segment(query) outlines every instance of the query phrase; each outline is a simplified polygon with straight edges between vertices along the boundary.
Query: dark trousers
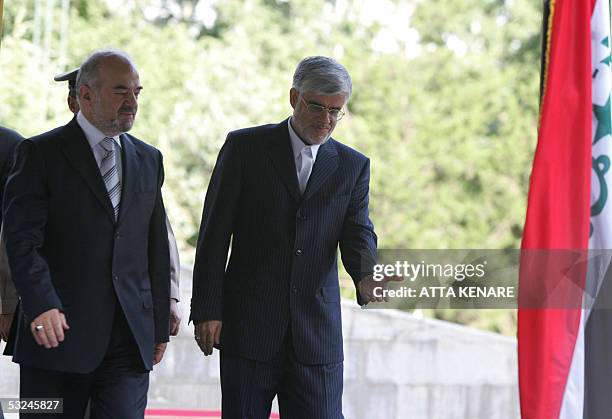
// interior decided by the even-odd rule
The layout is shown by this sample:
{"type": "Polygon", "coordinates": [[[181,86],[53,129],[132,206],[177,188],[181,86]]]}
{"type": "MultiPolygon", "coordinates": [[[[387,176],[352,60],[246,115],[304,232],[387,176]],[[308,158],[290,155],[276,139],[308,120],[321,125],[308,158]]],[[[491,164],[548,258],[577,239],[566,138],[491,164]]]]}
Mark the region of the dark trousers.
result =
{"type": "Polygon", "coordinates": [[[296,358],[289,332],[281,351],[275,358],[269,361],[257,361],[229,354],[225,351],[221,351],[222,419],[269,419],[273,398],[278,395],[279,409],[281,418],[292,419],[342,419],[343,363],[316,365],[301,364],[296,358]]]}
{"type": "Polygon", "coordinates": [[[63,414],[20,414],[20,418],[43,419],[43,418],[56,419],[60,417],[64,419],[83,419],[89,401],[90,403],[90,419],[143,419],[146,405],[149,380],[149,372],[144,368],[140,353],[119,304],[117,306],[110,343],[105,357],[101,365],[92,372],[87,374],[68,373],[20,366],[20,398],[63,398],[63,414]]]}

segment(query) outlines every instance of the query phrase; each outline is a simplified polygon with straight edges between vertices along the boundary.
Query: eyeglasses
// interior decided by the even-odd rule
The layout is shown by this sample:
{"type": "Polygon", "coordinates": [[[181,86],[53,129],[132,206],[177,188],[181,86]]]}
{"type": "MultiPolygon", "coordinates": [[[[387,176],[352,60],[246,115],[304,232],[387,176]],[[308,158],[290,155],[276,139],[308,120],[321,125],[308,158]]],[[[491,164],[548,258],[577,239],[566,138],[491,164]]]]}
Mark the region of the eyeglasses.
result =
{"type": "Polygon", "coordinates": [[[331,118],[337,121],[342,119],[345,114],[345,112],[340,109],[335,108],[331,108],[317,104],[308,102],[301,96],[300,98],[306,106],[307,110],[311,113],[316,114],[320,114],[327,111],[331,118]]]}

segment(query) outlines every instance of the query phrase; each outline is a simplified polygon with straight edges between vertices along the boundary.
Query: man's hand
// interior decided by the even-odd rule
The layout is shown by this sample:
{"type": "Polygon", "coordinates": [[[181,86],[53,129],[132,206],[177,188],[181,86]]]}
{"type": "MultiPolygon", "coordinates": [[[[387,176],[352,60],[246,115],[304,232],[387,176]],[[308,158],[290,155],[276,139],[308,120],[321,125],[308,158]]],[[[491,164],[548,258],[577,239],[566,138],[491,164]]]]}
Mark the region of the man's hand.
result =
{"type": "Polygon", "coordinates": [[[37,344],[46,348],[46,349],[55,348],[64,340],[64,331],[69,329],[65,316],[59,309],[55,308],[46,311],[41,314],[32,321],[30,325],[32,334],[37,344]]]}
{"type": "Polygon", "coordinates": [[[8,338],[10,330],[11,325],[13,320],[14,314],[10,313],[12,314],[4,314],[0,315],[0,340],[8,341],[8,338]]]}
{"type": "Polygon", "coordinates": [[[207,356],[212,354],[213,350],[213,344],[220,344],[220,336],[222,325],[222,321],[216,320],[211,320],[209,321],[204,321],[194,325],[194,335],[196,342],[203,353],[207,356]]]}
{"type": "Polygon", "coordinates": [[[382,296],[376,297],[375,294],[374,289],[378,287],[383,289],[376,292],[377,295],[381,295],[381,291],[388,289],[388,282],[393,281],[403,281],[403,278],[398,276],[385,276],[382,280],[378,281],[374,280],[372,275],[363,278],[357,285],[357,289],[363,301],[367,304],[370,302],[388,302],[388,296],[380,297],[382,296]]]}
{"type": "Polygon", "coordinates": [[[155,365],[162,361],[167,345],[166,341],[163,343],[155,343],[154,347],[153,360],[153,365],[155,365]]]}
{"type": "Polygon", "coordinates": [[[174,298],[170,298],[170,305],[169,328],[169,333],[171,336],[175,336],[178,334],[180,326],[181,318],[180,312],[178,308],[177,302],[174,298]]]}

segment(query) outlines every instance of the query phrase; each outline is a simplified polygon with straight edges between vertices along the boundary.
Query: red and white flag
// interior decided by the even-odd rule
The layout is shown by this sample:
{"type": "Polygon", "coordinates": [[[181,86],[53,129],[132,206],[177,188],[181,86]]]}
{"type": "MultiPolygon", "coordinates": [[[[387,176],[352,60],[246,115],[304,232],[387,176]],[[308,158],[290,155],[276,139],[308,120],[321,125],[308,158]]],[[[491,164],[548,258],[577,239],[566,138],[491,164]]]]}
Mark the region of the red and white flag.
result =
{"type": "Polygon", "coordinates": [[[521,268],[518,322],[519,378],[522,418],[527,419],[595,419],[612,418],[612,398],[608,393],[612,387],[612,306],[609,302],[612,286],[606,278],[612,252],[612,203],[609,199],[608,185],[612,183],[610,164],[612,152],[610,97],[612,82],[610,50],[610,0],[549,0],[545,4],[540,125],[530,184],[527,215],[522,245],[524,252],[564,250],[587,256],[578,258],[589,262],[575,272],[572,281],[554,281],[555,292],[563,296],[577,294],[578,304],[560,304],[559,298],[549,305],[529,306],[521,305],[521,296],[551,291],[550,277],[532,274],[533,270],[521,268]]]}

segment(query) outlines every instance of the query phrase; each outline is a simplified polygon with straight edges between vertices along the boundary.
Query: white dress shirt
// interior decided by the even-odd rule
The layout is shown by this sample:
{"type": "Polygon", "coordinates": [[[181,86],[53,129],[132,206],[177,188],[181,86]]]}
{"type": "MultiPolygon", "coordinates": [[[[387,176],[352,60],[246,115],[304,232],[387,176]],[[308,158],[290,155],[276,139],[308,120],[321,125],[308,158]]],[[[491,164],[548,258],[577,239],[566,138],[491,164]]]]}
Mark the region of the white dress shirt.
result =
{"type": "MultiPolygon", "coordinates": [[[[100,168],[101,162],[106,153],[99,143],[108,136],[104,134],[88,121],[86,117],[85,117],[80,110],[77,115],[77,122],[83,131],[95,158],[98,168],[100,168]]],[[[122,181],[122,159],[117,157],[116,162],[119,178],[122,181]]],[[[121,142],[119,138],[120,134],[119,135],[112,137],[118,146],[116,151],[120,152],[116,155],[121,156],[120,149],[121,151],[121,142]]]]}
{"type": "Polygon", "coordinates": [[[301,139],[292,126],[292,118],[290,118],[288,125],[289,134],[291,142],[295,163],[296,170],[296,174],[299,178],[299,169],[301,166],[302,149],[310,146],[313,158],[313,165],[315,161],[316,163],[316,158],[318,150],[321,144],[312,145],[308,145],[303,141],[301,139]]]}

